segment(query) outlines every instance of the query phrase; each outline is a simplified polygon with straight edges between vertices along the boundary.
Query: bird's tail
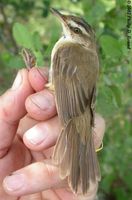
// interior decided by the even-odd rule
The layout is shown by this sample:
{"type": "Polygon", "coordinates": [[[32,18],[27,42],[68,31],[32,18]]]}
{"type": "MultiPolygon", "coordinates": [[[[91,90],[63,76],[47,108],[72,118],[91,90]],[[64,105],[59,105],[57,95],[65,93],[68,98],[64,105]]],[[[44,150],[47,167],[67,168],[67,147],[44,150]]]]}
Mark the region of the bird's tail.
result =
{"type": "Polygon", "coordinates": [[[78,117],[70,120],[67,125],[62,131],[59,137],[55,147],[53,155],[53,159],[58,166],[59,166],[60,172],[60,177],[63,179],[67,177],[68,177],[68,181],[71,188],[75,193],[82,192],[80,193],[85,194],[87,193],[89,189],[90,183],[95,183],[99,181],[100,179],[100,173],[99,166],[93,140],[92,129],[90,123],[90,118],[88,121],[88,116],[84,114],[84,115],[78,117]]]}

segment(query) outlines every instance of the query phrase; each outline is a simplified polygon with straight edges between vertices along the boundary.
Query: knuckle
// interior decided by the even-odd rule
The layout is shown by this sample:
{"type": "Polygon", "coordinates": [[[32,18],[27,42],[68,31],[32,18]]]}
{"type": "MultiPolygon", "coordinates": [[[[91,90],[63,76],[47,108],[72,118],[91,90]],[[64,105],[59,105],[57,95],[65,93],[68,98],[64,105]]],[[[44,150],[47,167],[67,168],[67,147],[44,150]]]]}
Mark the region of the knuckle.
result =
{"type": "Polygon", "coordinates": [[[15,96],[8,94],[10,95],[6,94],[8,95],[1,97],[0,102],[1,100],[0,105],[0,117],[4,119],[7,119],[11,117],[14,112],[14,107],[15,109],[14,105],[15,107],[17,103],[15,96]]]}

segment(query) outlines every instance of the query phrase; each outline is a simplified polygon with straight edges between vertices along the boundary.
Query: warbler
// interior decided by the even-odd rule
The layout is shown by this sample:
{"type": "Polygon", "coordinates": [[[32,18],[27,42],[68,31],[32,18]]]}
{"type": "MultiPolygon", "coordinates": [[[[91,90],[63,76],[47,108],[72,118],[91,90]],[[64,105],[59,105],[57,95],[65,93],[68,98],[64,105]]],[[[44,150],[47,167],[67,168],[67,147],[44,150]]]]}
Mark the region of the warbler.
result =
{"type": "Polygon", "coordinates": [[[60,176],[63,179],[68,178],[69,185],[74,193],[80,193],[85,194],[89,191],[90,183],[97,183],[100,179],[100,171],[94,144],[93,137],[94,115],[96,92],[96,84],[99,72],[99,62],[95,38],[95,34],[91,26],[83,19],[77,16],[69,15],[64,15],[57,10],[52,8],[51,13],[58,18],[62,25],[63,31],[62,37],[58,40],[53,48],[51,56],[51,66],[50,70],[48,87],[54,91],[56,104],[59,118],[62,126],[62,130],[58,138],[53,154],[53,162],[58,165],[60,176]]]}

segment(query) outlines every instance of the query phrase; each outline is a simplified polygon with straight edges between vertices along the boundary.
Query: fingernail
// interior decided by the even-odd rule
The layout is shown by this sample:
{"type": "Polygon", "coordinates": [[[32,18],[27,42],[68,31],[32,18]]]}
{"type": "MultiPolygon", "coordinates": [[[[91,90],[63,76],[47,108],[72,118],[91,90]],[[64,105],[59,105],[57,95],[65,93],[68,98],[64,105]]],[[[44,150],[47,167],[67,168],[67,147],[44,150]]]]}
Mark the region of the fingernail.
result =
{"type": "Polygon", "coordinates": [[[42,130],[39,128],[35,126],[34,127],[28,130],[25,134],[27,140],[34,145],[38,145],[44,141],[47,135],[47,134],[44,133],[44,130],[42,130]]]}
{"type": "Polygon", "coordinates": [[[14,81],[11,89],[14,90],[18,89],[22,82],[22,76],[20,72],[19,71],[14,81]]]}
{"type": "Polygon", "coordinates": [[[51,107],[51,102],[50,98],[49,98],[45,95],[39,93],[31,97],[32,102],[36,105],[41,109],[44,110],[50,107],[51,107]]]}
{"type": "Polygon", "coordinates": [[[4,187],[9,191],[19,190],[20,189],[24,186],[25,182],[25,175],[23,174],[14,174],[10,176],[8,176],[5,178],[3,184],[4,182],[4,187]]]}

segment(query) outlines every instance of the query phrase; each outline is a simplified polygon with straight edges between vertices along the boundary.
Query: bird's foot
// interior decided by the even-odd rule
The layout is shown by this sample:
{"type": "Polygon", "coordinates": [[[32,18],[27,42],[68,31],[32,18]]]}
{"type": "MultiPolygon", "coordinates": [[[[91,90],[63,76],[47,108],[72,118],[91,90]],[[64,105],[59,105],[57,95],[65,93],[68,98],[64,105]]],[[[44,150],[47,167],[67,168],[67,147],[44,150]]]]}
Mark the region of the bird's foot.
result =
{"type": "Polygon", "coordinates": [[[53,92],[55,91],[54,86],[52,83],[48,83],[45,85],[45,89],[46,88],[53,92]]]}

